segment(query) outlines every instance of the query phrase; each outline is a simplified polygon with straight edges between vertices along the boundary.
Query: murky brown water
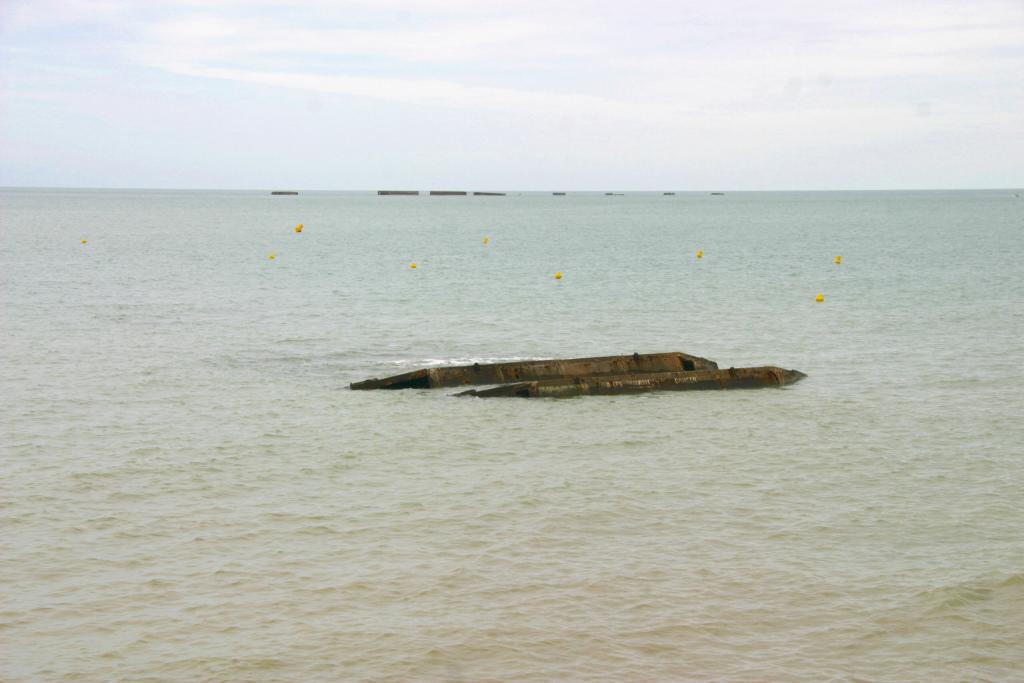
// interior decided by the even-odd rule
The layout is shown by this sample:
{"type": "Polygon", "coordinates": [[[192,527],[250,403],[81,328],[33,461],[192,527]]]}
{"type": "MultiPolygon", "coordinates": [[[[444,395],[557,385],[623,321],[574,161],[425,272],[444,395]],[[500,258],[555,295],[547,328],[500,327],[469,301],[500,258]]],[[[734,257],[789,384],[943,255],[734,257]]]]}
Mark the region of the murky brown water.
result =
{"type": "Polygon", "coordinates": [[[997,192],[701,195],[412,199],[326,194],[274,199],[257,193],[3,192],[2,494],[0,498],[0,678],[13,681],[198,680],[532,681],[573,680],[864,681],[1017,680],[1024,669],[1024,470],[1022,442],[1024,204],[997,192]],[[771,363],[804,370],[810,378],[788,389],[530,401],[453,399],[444,392],[349,392],[347,382],[436,362],[634,352],[688,351],[732,365],[771,363]]]}

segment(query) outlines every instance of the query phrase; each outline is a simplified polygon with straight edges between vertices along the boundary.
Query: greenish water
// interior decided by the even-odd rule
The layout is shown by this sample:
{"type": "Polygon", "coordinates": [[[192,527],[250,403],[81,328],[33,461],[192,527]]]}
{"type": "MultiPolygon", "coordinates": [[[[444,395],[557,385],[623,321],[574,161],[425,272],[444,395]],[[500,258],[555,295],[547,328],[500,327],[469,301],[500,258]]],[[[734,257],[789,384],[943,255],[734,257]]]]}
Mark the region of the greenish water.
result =
{"type": "Polygon", "coordinates": [[[677,194],[405,198],[353,193],[178,192],[3,190],[0,194],[2,494],[0,498],[0,676],[6,680],[463,680],[467,681],[630,680],[1015,680],[1024,668],[1024,277],[1024,202],[1011,191],[677,194]],[[350,392],[348,382],[439,363],[673,350],[702,355],[727,366],[773,364],[808,372],[808,380],[784,389],[526,401],[451,398],[448,391],[350,392]]]}

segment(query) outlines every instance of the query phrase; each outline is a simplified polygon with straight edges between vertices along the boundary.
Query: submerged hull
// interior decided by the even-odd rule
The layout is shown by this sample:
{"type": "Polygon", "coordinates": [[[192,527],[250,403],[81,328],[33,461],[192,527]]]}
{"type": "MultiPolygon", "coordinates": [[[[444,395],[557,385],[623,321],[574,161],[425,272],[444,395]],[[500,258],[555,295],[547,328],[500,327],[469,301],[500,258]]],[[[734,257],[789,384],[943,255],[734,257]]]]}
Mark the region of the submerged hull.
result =
{"type": "Polygon", "coordinates": [[[562,398],[586,395],[611,395],[641,393],[654,391],[709,390],[757,388],[792,384],[806,377],[804,373],[772,366],[760,367],[698,370],[694,371],[611,375],[569,379],[565,378],[515,383],[484,389],[461,392],[456,396],[497,397],[541,397],[562,398]]]}
{"type": "Polygon", "coordinates": [[[351,384],[350,388],[356,390],[385,389],[431,388],[496,384],[515,382],[556,380],[569,381],[580,378],[592,378],[602,376],[618,376],[639,373],[673,373],[702,370],[716,370],[719,366],[712,360],[677,352],[566,359],[555,359],[446,367],[426,368],[381,379],[371,379],[351,384]]]}

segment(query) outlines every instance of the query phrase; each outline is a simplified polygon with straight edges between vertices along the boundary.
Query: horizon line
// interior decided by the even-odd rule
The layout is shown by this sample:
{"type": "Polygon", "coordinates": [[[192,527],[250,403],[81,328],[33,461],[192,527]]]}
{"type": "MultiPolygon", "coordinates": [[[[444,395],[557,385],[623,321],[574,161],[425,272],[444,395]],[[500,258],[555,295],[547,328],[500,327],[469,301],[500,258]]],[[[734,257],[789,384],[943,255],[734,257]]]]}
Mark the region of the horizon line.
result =
{"type": "Polygon", "coordinates": [[[306,189],[289,187],[183,187],[98,186],[47,185],[1,185],[0,191],[11,190],[86,190],[109,191],[185,191],[208,192],[273,192],[360,193],[364,192],[375,193],[384,189],[391,191],[401,190],[425,193],[436,191],[478,192],[533,193],[561,192],[572,193],[597,193],[601,192],[634,193],[668,192],[683,193],[727,192],[742,193],[795,192],[886,192],[931,191],[1006,191],[1015,192],[1024,191],[1024,186],[984,187],[979,186],[957,187],[878,187],[856,188],[815,188],[748,189],[712,187],[691,189],[653,188],[641,189],[605,188],[526,189],[490,188],[467,190],[452,190],[405,188],[306,189]]]}

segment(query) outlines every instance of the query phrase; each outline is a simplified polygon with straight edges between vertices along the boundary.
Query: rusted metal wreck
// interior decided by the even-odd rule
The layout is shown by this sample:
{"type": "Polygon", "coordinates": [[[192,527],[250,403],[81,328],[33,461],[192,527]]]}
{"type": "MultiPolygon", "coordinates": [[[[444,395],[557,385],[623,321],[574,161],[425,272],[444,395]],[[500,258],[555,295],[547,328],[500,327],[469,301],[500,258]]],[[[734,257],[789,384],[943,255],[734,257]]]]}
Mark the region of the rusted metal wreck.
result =
{"type": "Polygon", "coordinates": [[[428,388],[495,385],[490,388],[468,390],[455,395],[483,397],[568,397],[584,395],[613,395],[665,390],[671,391],[752,388],[789,385],[807,377],[802,372],[771,366],[720,369],[713,360],[678,352],[564,359],[554,359],[425,368],[381,379],[371,379],[351,384],[353,390],[428,388]]]}
{"type": "Polygon", "coordinates": [[[647,373],[566,378],[505,384],[491,388],[461,392],[456,396],[497,397],[538,397],[561,398],[589,395],[614,395],[666,390],[674,391],[755,388],[792,384],[807,376],[803,373],[771,366],[757,367],[702,370],[678,372],[647,373]]]}
{"type": "Polygon", "coordinates": [[[386,389],[431,388],[499,384],[525,381],[622,374],[690,371],[700,369],[717,369],[717,364],[712,360],[677,352],[566,359],[551,359],[500,363],[426,368],[381,379],[371,379],[351,384],[349,388],[359,390],[386,389]]]}

